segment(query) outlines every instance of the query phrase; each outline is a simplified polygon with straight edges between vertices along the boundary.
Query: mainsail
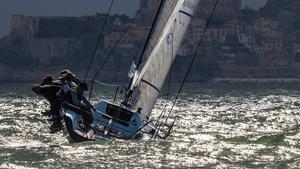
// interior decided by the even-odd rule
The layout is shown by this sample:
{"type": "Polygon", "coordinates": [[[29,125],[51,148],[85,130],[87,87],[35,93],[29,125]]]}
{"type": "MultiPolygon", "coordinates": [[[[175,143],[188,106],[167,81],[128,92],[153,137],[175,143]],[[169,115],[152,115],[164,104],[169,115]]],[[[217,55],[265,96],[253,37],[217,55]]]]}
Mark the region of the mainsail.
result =
{"type": "Polygon", "coordinates": [[[131,108],[134,109],[142,108],[142,113],[145,118],[149,117],[152,110],[155,104],[168,73],[177,53],[178,48],[189,25],[192,16],[197,7],[200,0],[162,0],[163,3],[159,12],[158,18],[155,24],[145,51],[143,55],[144,62],[140,64],[136,72],[131,85],[130,90],[132,90],[132,98],[130,102],[131,108]]]}

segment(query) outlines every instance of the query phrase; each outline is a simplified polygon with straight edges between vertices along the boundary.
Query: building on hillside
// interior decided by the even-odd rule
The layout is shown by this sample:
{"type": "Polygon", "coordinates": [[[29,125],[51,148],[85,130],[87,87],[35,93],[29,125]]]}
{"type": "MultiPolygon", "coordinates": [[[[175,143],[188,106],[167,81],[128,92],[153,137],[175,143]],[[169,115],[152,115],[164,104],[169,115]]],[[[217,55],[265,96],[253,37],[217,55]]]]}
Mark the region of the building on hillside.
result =
{"type": "Polygon", "coordinates": [[[13,15],[11,18],[11,23],[10,36],[28,37],[49,38],[66,38],[79,37],[83,35],[92,34],[96,34],[98,27],[98,25],[103,23],[105,17],[101,15],[90,16],[74,17],[36,17],[21,15],[13,15]]]}
{"type": "Polygon", "coordinates": [[[239,42],[243,44],[243,45],[249,49],[250,49],[254,51],[255,51],[256,43],[256,37],[254,33],[252,32],[248,32],[246,33],[240,33],[238,37],[239,38],[239,42]]]}
{"type": "Polygon", "coordinates": [[[110,49],[114,47],[117,43],[119,43],[117,47],[118,48],[124,48],[131,49],[135,48],[141,44],[142,44],[145,42],[147,33],[149,31],[149,27],[144,27],[134,26],[126,32],[126,33],[120,41],[121,36],[124,34],[124,30],[115,31],[104,37],[104,48],[106,49],[110,49]]]}
{"type": "Polygon", "coordinates": [[[292,64],[291,60],[289,60],[285,54],[281,52],[274,50],[273,51],[265,52],[264,55],[265,53],[264,57],[260,59],[260,66],[291,66],[292,64]]]}
{"type": "Polygon", "coordinates": [[[261,17],[262,18],[259,18],[255,21],[254,26],[254,30],[257,32],[262,33],[266,35],[266,34],[270,34],[272,32],[277,31],[279,25],[277,21],[275,20],[274,19],[261,17]]]}
{"type": "MultiPolygon", "coordinates": [[[[224,20],[226,21],[239,18],[241,13],[241,0],[221,0],[218,5],[214,15],[215,20],[224,20]]],[[[137,11],[138,17],[141,23],[151,23],[152,20],[155,15],[156,11],[157,11],[160,0],[140,0],[140,9],[137,11]]],[[[216,1],[214,0],[200,0],[200,3],[195,15],[196,16],[203,18],[207,18],[211,15],[212,9],[216,1]]]]}
{"type": "Polygon", "coordinates": [[[38,32],[39,26],[39,19],[36,17],[21,15],[15,15],[11,16],[11,22],[10,35],[16,36],[29,37],[33,36],[38,32]]]}
{"type": "MultiPolygon", "coordinates": [[[[214,15],[215,19],[220,20],[224,20],[226,21],[239,18],[239,17],[241,13],[241,0],[220,0],[214,15]]],[[[204,18],[208,18],[210,15],[212,11],[214,5],[216,1],[214,0],[201,0],[199,6],[199,7],[196,13],[196,16],[199,16],[204,18]]]]}
{"type": "Polygon", "coordinates": [[[292,42],[289,37],[278,31],[274,31],[266,34],[260,34],[260,35],[256,37],[258,38],[257,42],[257,46],[259,46],[261,50],[260,57],[260,65],[263,66],[292,66],[295,59],[293,57],[293,52],[292,54],[293,47],[292,42]]]}

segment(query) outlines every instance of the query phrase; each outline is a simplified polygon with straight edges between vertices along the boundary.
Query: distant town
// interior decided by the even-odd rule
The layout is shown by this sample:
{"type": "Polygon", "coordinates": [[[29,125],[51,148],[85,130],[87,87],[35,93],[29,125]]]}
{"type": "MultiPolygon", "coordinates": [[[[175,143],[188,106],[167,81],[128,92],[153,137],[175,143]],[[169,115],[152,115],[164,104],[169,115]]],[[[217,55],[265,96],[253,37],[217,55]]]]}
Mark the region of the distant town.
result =
{"type": "MultiPolygon", "coordinates": [[[[247,8],[241,9],[241,0],[221,0],[216,10],[212,21],[201,45],[201,49],[198,53],[198,57],[190,76],[190,81],[203,81],[215,78],[300,78],[300,0],[268,0],[265,6],[258,10],[247,8]]],[[[91,16],[73,17],[40,17],[20,15],[11,16],[11,29],[9,34],[0,40],[0,81],[34,81],[46,73],[56,73],[61,68],[68,67],[78,72],[85,71],[96,43],[99,30],[104,22],[105,14],[96,14],[91,16]]],[[[104,81],[123,81],[132,62],[138,58],[146,39],[160,0],[141,0],[141,5],[134,19],[124,15],[110,16],[97,54],[97,58],[94,62],[94,68],[101,64],[105,56],[114,48],[125,31],[129,28],[99,78],[104,81]]],[[[208,18],[211,13],[215,0],[201,0],[198,11],[194,17],[187,33],[178,52],[178,57],[174,64],[173,80],[177,82],[181,79],[203,33],[208,18]]]]}

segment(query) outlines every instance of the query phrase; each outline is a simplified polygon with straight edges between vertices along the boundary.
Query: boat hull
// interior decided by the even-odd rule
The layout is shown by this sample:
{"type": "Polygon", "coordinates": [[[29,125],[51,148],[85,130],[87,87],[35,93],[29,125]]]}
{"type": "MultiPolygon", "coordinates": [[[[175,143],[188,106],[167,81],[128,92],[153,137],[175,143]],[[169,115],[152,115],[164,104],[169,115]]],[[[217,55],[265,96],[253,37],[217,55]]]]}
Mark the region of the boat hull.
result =
{"type": "Polygon", "coordinates": [[[93,117],[93,121],[92,125],[88,127],[84,126],[82,118],[79,114],[69,109],[63,108],[65,124],[68,132],[71,139],[76,142],[89,141],[96,141],[105,140],[113,138],[129,140],[127,139],[142,139],[153,138],[154,133],[156,136],[154,138],[163,139],[165,135],[159,132],[155,132],[156,128],[151,121],[147,122],[144,121],[140,113],[131,111],[125,107],[112,103],[104,101],[100,101],[95,105],[96,111],[92,112],[93,117]]]}
{"type": "Polygon", "coordinates": [[[63,108],[65,124],[69,135],[72,140],[77,142],[86,141],[93,141],[106,140],[111,138],[130,139],[137,139],[141,138],[142,134],[139,130],[144,124],[144,123],[140,114],[136,112],[133,112],[125,108],[115,104],[103,101],[95,104],[96,111],[92,112],[93,117],[93,121],[92,125],[88,127],[84,126],[82,118],[79,114],[69,109],[63,108]]]}

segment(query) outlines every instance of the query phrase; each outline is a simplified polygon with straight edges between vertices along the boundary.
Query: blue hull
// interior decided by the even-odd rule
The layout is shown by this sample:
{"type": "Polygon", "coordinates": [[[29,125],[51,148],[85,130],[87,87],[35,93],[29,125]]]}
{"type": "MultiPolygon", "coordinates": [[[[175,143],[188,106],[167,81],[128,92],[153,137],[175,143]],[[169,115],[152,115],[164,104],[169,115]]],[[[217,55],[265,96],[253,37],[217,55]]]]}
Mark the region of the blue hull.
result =
{"type": "Polygon", "coordinates": [[[149,134],[153,133],[154,127],[151,127],[150,123],[144,123],[144,122],[140,113],[131,111],[125,107],[108,102],[103,101],[95,104],[96,111],[92,112],[93,118],[93,122],[92,127],[85,127],[82,120],[81,116],[76,113],[76,112],[63,108],[63,112],[65,113],[64,119],[66,124],[66,127],[70,137],[74,141],[78,142],[85,141],[93,141],[106,140],[111,138],[128,139],[141,139],[145,134],[149,134]]]}

